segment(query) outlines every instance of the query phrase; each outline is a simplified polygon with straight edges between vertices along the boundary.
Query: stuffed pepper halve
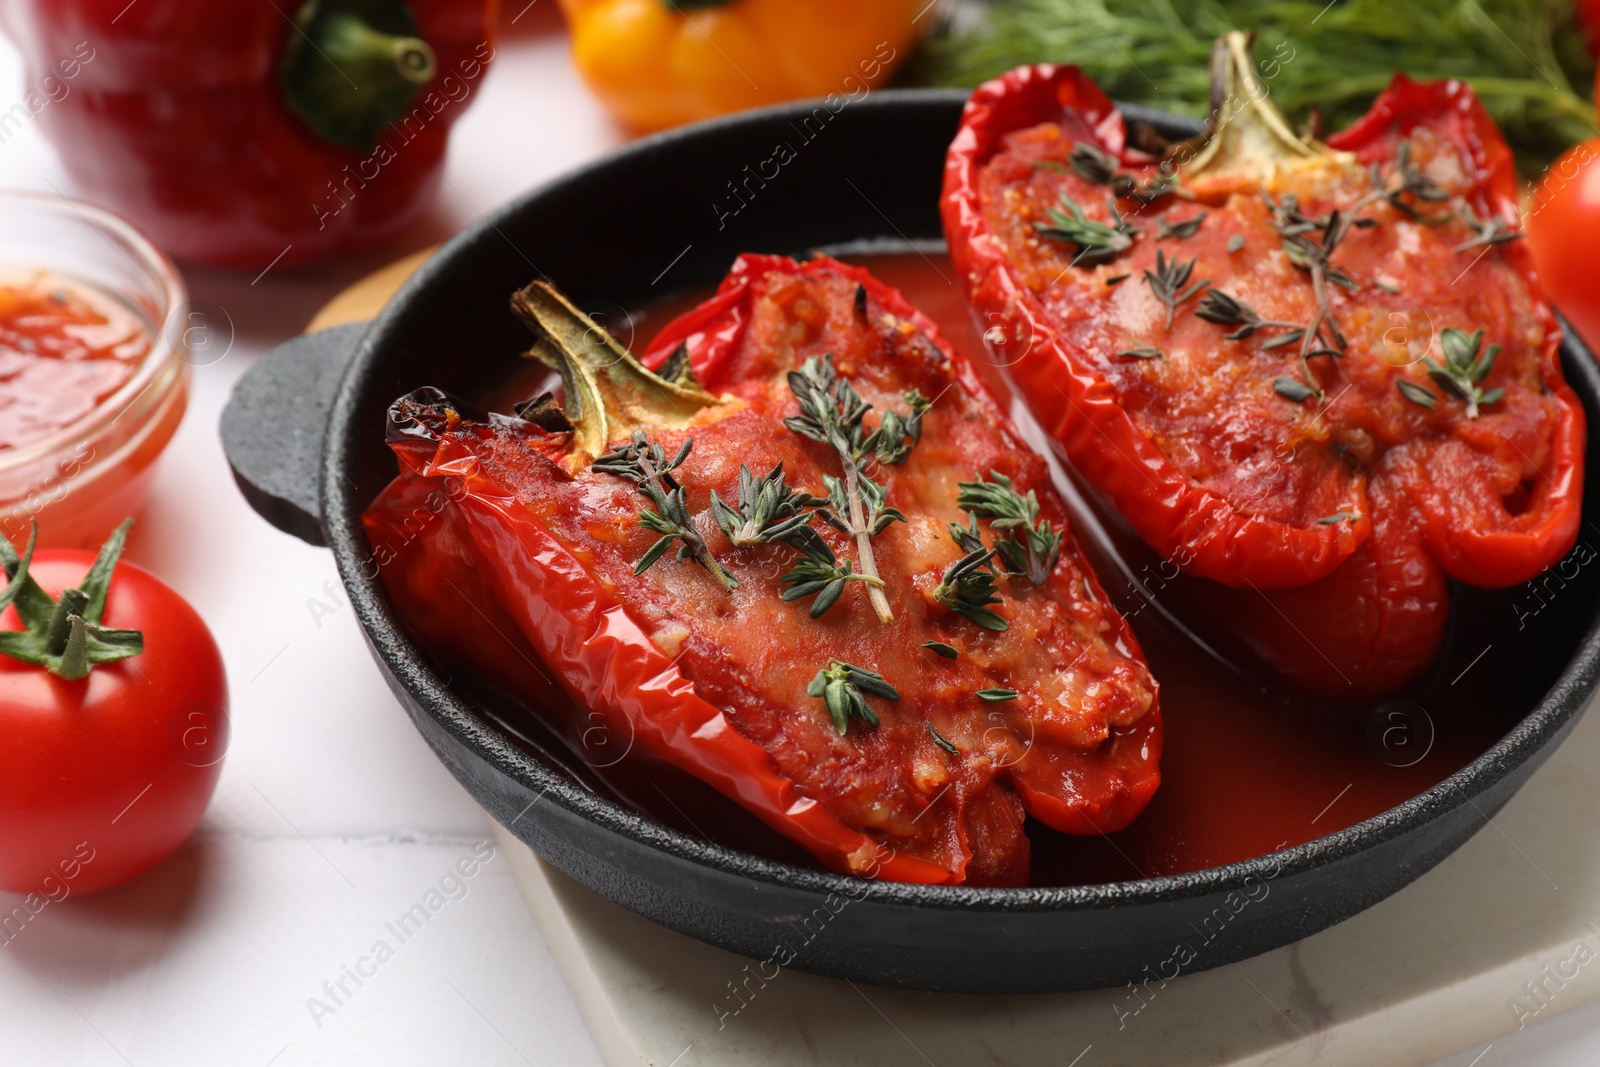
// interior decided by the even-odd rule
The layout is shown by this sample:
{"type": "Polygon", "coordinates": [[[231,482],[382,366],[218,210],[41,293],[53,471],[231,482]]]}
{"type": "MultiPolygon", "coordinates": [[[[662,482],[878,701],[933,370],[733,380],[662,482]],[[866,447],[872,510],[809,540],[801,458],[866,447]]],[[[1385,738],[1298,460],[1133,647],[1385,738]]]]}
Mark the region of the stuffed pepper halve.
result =
{"type": "Polygon", "coordinates": [[[1021,68],[976,90],[947,159],[942,213],[953,260],[1000,363],[1076,469],[1154,550],[1190,574],[1221,584],[1198,599],[1283,678],[1333,699],[1367,699],[1417,678],[1439,653],[1449,609],[1447,578],[1487,587],[1520,584],[1557,562],[1574,545],[1581,507],[1584,413],[1558,365],[1559,330],[1520,244],[1512,154],[1465,84],[1419,85],[1398,74],[1364,119],[1324,143],[1295,134],[1269,100],[1242,33],[1220,39],[1213,59],[1213,132],[1158,159],[1129,145],[1121,113],[1076,67],[1021,68]]]}
{"type": "Polygon", "coordinates": [[[918,883],[1025,884],[1030,872],[1024,814],[1063,831],[1088,834],[1122,828],[1142,810],[1159,784],[1161,722],[1156,689],[1131,630],[1111,606],[1078,550],[1043,462],[1024,447],[994,403],[926,318],[865,272],[831,260],[744,256],[713,299],[669,325],[641,363],[551,288],[536,282],[513,300],[539,339],[531,354],[561,372],[563,396],[521,404],[517,416],[482,416],[432,389],[401,397],[391,409],[390,440],[402,472],[365,516],[387,587],[406,618],[443,658],[495,673],[498,684],[515,687],[526,666],[513,654],[484,652],[502,629],[525,641],[577,701],[644,750],[706,781],[837,870],[918,883]],[[419,532],[405,523],[428,496],[448,501],[419,532]]]}

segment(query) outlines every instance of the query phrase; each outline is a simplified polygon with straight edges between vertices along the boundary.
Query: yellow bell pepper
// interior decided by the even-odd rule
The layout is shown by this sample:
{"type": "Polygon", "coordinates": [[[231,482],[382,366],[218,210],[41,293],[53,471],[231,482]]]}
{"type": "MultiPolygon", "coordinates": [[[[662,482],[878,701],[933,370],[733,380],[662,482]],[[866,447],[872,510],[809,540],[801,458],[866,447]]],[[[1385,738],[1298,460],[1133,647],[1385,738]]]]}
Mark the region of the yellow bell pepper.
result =
{"type": "Polygon", "coordinates": [[[589,86],[621,121],[638,131],[656,130],[742,109],[832,93],[849,97],[881,84],[910,49],[920,28],[932,21],[929,0],[560,0],[570,26],[575,63],[589,86]]]}

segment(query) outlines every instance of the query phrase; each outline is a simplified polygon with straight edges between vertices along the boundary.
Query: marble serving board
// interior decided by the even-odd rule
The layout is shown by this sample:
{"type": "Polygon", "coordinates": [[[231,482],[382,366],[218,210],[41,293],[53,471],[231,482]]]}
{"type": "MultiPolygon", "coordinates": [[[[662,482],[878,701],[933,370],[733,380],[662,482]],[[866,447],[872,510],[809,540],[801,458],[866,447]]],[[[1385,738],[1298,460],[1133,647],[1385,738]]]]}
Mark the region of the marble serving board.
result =
{"type": "Polygon", "coordinates": [[[495,831],[609,1067],[888,1067],[892,1065],[1102,1067],[1109,1065],[1413,1067],[1600,998],[1600,773],[1600,714],[1591,714],[1500,814],[1456,853],[1400,893],[1344,923],[1280,950],[1226,967],[1121,989],[1043,996],[979,996],[922,993],[860,985],[767,966],[668,931],[598,896],[549,866],[499,826],[495,831]]]}

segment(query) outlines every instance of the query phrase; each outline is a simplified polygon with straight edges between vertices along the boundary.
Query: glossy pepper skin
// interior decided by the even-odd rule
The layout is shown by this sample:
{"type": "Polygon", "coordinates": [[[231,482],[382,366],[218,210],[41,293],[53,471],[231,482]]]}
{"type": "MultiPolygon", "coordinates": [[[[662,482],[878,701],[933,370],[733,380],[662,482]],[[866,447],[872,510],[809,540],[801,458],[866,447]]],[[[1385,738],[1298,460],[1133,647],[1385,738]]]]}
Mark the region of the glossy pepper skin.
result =
{"type": "Polygon", "coordinates": [[[1070,264],[1075,250],[1037,234],[1032,222],[1063,192],[1078,199],[1090,219],[1109,220],[1105,186],[1087,182],[1066,164],[1073,146],[1086,142],[1110,154],[1125,173],[1142,181],[1158,173],[1155,160],[1129,146],[1122,117],[1077,68],[1038,66],[1015,71],[976,90],[948,156],[942,210],[951,253],[994,354],[1077,470],[1148,544],[1188,573],[1223,585],[1197,599],[1283,679],[1330,699],[1363,699],[1394,690],[1425,671],[1441,647],[1448,610],[1447,577],[1488,588],[1525,582],[1559,560],[1574,544],[1580,513],[1585,418],[1558,365],[1559,333],[1521,242],[1458,248],[1476,236],[1463,211],[1515,228],[1516,186],[1511,154],[1469,88],[1457,83],[1415,84],[1399,75],[1367,116],[1298,163],[1251,176],[1204,172],[1185,184],[1194,200],[1167,195],[1147,207],[1125,197],[1119,206],[1142,231],[1122,255],[1091,267],[1070,264]],[[1327,401],[1297,402],[1274,393],[1275,378],[1297,373],[1292,349],[1262,350],[1270,330],[1240,341],[1195,314],[1199,293],[1177,308],[1171,328],[1143,275],[1157,253],[1197,262],[1192,277],[1252,304],[1265,319],[1307,323],[1317,306],[1307,274],[1291,265],[1261,193],[1298,195],[1307,214],[1323,213],[1373,188],[1370,166],[1390,181],[1403,141],[1416,164],[1450,193],[1450,204],[1404,201],[1415,212],[1452,218],[1429,225],[1381,201],[1364,210],[1378,225],[1349,231],[1331,259],[1363,284],[1354,292],[1331,285],[1329,303],[1351,347],[1313,366],[1327,401]],[[1409,401],[1395,383],[1399,378],[1440,393],[1420,357],[1441,358],[1440,335],[1445,327],[1487,330],[1486,342],[1505,346],[1483,388],[1504,387],[1505,396],[1470,419],[1461,401],[1440,394],[1432,411],[1409,401]],[[1189,238],[1158,237],[1158,216],[1177,221],[1208,215],[1189,238]],[[1118,358],[1139,343],[1161,348],[1167,359],[1118,358]]]}
{"type": "Polygon", "coordinates": [[[77,195],[124,214],[173,255],[206,265],[257,272],[381,244],[398,236],[428,208],[439,182],[450,129],[478,91],[493,52],[495,0],[319,0],[320,4],[224,3],[189,0],[19,0],[0,11],[0,22],[27,60],[29,86],[45,86],[50,98],[35,120],[55,146],[77,195]],[[317,38],[310,13],[340,8],[373,15],[376,24],[413,27],[372,43],[381,52],[387,40],[425,43],[399,54],[420,69],[403,76],[351,43],[344,51],[325,37],[313,50],[289,19],[296,18],[317,38]],[[316,50],[338,58],[337,66],[325,64],[316,50]],[[287,64],[296,59],[304,65],[286,76],[287,64]],[[370,104],[382,86],[385,103],[370,104]]]}
{"type": "MultiPolygon", "coordinates": [[[[961,518],[955,483],[990,469],[1037,493],[1041,515],[1061,528],[1067,519],[1046,472],[928,320],[863,271],[832,261],[746,256],[713,299],[666,327],[643,360],[657,363],[684,344],[696,375],[716,397],[653,437],[671,454],[689,437],[694,448],[674,475],[715,558],[739,583],[724,591],[707,570],[669,552],[640,574],[633,571],[655,536],[637,525],[641,497],[628,481],[588,467],[575,446],[584,431],[550,432],[507,417],[471,417],[438,394],[401,398],[392,414],[391,442],[403,471],[365,515],[386,587],[410,626],[447,662],[537,701],[544,670],[617,736],[714,786],[837,870],[898,881],[1023,885],[1030,869],[1024,813],[1065,832],[1094,833],[1122,828],[1142,810],[1159,784],[1161,722],[1156,689],[1131,630],[1110,605],[1069,534],[1043,586],[1002,578],[1004,632],[987,631],[933,596],[943,571],[962,555],[945,526],[961,518]],[[709,492],[737,501],[740,463],[762,475],[780,460],[791,485],[820,489],[834,453],[782,424],[798,410],[784,379],[788,370],[825,352],[878,412],[889,410],[909,387],[939,397],[907,462],[871,469],[905,517],[872,539],[894,621],[881,625],[857,582],[819,618],[780,596],[794,554],[782,544],[733,545],[709,514],[709,492]],[[868,695],[879,724],[851,720],[842,734],[809,685],[831,658],[879,672],[899,691],[897,702],[868,695]],[[538,659],[505,654],[506,633],[538,659]],[[985,702],[978,691],[1015,689],[1013,698],[985,702]],[[939,641],[957,652],[952,660],[922,646],[939,641]]],[[[819,533],[845,559],[851,541],[818,520],[819,533]]]]}
{"type": "Polygon", "coordinates": [[[571,29],[574,61],[589,86],[624,124],[643,133],[732,112],[807,97],[855,99],[884,81],[916,41],[918,16],[927,0],[732,0],[722,3],[669,3],[664,0],[560,0],[571,29]]]}

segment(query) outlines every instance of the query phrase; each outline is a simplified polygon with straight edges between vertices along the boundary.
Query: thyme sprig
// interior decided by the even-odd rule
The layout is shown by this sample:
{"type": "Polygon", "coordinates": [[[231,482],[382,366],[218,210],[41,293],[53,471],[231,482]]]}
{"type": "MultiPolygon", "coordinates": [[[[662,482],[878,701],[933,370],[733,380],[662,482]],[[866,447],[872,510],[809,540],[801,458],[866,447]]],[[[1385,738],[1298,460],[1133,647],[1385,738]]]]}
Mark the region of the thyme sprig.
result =
{"type": "Polygon", "coordinates": [[[910,414],[904,416],[893,410],[885,412],[877,429],[871,433],[863,443],[863,447],[870,449],[880,463],[895,465],[904,464],[921,438],[923,417],[933,403],[915,388],[904,395],[910,414]]]}
{"type": "Polygon", "coordinates": [[[1415,221],[1430,225],[1442,225],[1453,217],[1452,212],[1431,215],[1423,213],[1403,198],[1409,196],[1423,203],[1444,203],[1450,201],[1451,195],[1424,174],[1412,160],[1410,140],[1401,140],[1396,153],[1392,184],[1384,180],[1376,163],[1371,166],[1370,172],[1375,189],[1353,203],[1347,211],[1352,214],[1375,202],[1383,201],[1415,221]]]}
{"type": "MultiPolygon", "coordinates": [[[[935,591],[935,600],[985,629],[998,632],[1008,629],[1010,623],[988,606],[1002,601],[996,585],[996,577],[990,565],[997,551],[979,546],[967,553],[947,569],[935,591]]],[[[952,532],[962,528],[951,523],[952,532]]]]}
{"type": "Polygon", "coordinates": [[[1108,153],[1090,143],[1081,141],[1075,144],[1069,155],[1068,161],[1071,171],[1085,180],[1095,184],[1113,185],[1121,176],[1119,161],[1108,153]]]}
{"type": "Polygon", "coordinates": [[[1114,202],[1107,201],[1113,221],[1110,225],[1089,219],[1076,201],[1063,193],[1060,198],[1060,207],[1045,209],[1051,223],[1035,223],[1036,232],[1042,237],[1075,246],[1078,250],[1072,260],[1072,264],[1095,265],[1111,260],[1132,246],[1132,239],[1139,231],[1130,225],[1117,209],[1114,202]]]}
{"type": "Polygon", "coordinates": [[[639,492],[654,504],[656,510],[642,509],[639,516],[640,526],[661,535],[635,564],[633,574],[641,574],[657,562],[674,543],[679,543],[677,559],[691,559],[706,569],[724,590],[731,591],[739,586],[738,580],[717,562],[693,523],[688,511],[685,490],[671,475],[686,459],[692,450],[693,438],[686,438],[673,458],[669,461],[662,446],[636,430],[630,442],[599,457],[592,466],[593,470],[622,477],[634,482],[639,492]]]}
{"type": "Polygon", "coordinates": [[[823,699],[835,729],[840,736],[846,735],[852,719],[857,719],[874,728],[881,724],[877,714],[864,698],[869,695],[896,702],[900,700],[900,693],[879,673],[831,658],[826,668],[819,671],[807,687],[807,695],[823,699]]]}
{"type": "MultiPolygon", "coordinates": [[[[905,521],[902,513],[886,505],[887,492],[861,469],[864,460],[889,439],[882,426],[869,434],[863,420],[872,407],[862,399],[846,376],[837,375],[831,355],[808,358],[799,370],[789,372],[787,382],[800,407],[800,414],[783,420],[789,429],[834,449],[845,477],[826,477],[832,510],[820,509],[821,516],[856,542],[860,574],[869,579],[869,599],[881,624],[890,624],[894,617],[883,589],[870,540],[894,521],[905,521]]],[[[890,442],[890,451],[896,455],[909,452],[920,436],[920,420],[928,405],[913,403],[913,415],[897,423],[899,438],[890,442]]]]}
{"type": "Polygon", "coordinates": [[[852,561],[847,560],[840,563],[830,546],[812,529],[804,528],[788,540],[797,553],[793,570],[780,576],[780,580],[792,585],[779,596],[785,603],[815,595],[809,611],[811,619],[821,618],[839,598],[850,581],[860,581],[874,587],[883,586],[881,579],[853,571],[852,561]]]}
{"type": "Polygon", "coordinates": [[[1025,496],[1017,491],[1009,476],[991,470],[988,480],[958,483],[957,505],[969,513],[970,521],[981,517],[990,520],[991,528],[995,533],[994,548],[1008,569],[1008,575],[1025,578],[1034,586],[1044,585],[1059,560],[1063,532],[1050,522],[1040,520],[1037,493],[1031,489],[1025,496]]]}
{"type": "Polygon", "coordinates": [[[1469,205],[1463,202],[1460,212],[1461,219],[1474,231],[1474,237],[1455,246],[1452,251],[1458,253],[1481,247],[1488,247],[1507,243],[1523,238],[1524,232],[1520,230],[1514,230],[1502,216],[1494,215],[1487,219],[1480,218],[1469,205]]]}
{"type": "Polygon", "coordinates": [[[968,525],[964,527],[954,522],[949,523],[947,527],[951,536],[963,553],[982,552],[988,547],[983,542],[976,515],[968,514],[968,525]]]}
{"type": "MultiPolygon", "coordinates": [[[[1331,263],[1331,256],[1351,228],[1376,226],[1376,219],[1354,217],[1337,209],[1322,217],[1308,216],[1299,209],[1297,197],[1290,194],[1277,201],[1263,191],[1263,196],[1271,211],[1285,252],[1292,264],[1310,273],[1317,309],[1300,336],[1300,384],[1305,388],[1300,400],[1312,397],[1322,400],[1326,396],[1308,361],[1318,356],[1341,357],[1348,344],[1332,313],[1327,287],[1329,282],[1354,291],[1361,285],[1331,263]],[[1311,237],[1318,231],[1322,235],[1319,241],[1311,237]]],[[[1288,379],[1280,378],[1274,382],[1275,392],[1294,400],[1301,390],[1290,390],[1280,387],[1288,379]]]]}
{"type": "Polygon", "coordinates": [[[1326,280],[1352,291],[1360,289],[1360,284],[1331,263],[1331,256],[1351,228],[1369,228],[1378,224],[1375,219],[1364,217],[1352,217],[1348,211],[1333,210],[1326,216],[1310,216],[1300,210],[1297,196],[1290,194],[1275,202],[1268,193],[1262,193],[1274,217],[1274,224],[1280,236],[1283,249],[1293,265],[1316,276],[1319,271],[1326,280]],[[1313,239],[1312,234],[1321,233],[1320,241],[1313,239]]]}
{"type": "Polygon", "coordinates": [[[1069,155],[1070,170],[1087,182],[1110,186],[1114,196],[1135,200],[1142,204],[1148,204],[1168,195],[1188,195],[1181,187],[1175,174],[1162,174],[1148,181],[1140,181],[1121,171],[1118,160],[1089,142],[1078,142],[1069,155]]]}
{"type": "Polygon", "coordinates": [[[1460,329],[1447,327],[1440,332],[1440,341],[1445,360],[1442,365],[1429,356],[1423,357],[1427,372],[1446,394],[1465,403],[1467,418],[1477,418],[1481,407],[1499,401],[1504,395],[1503,387],[1484,390],[1479,385],[1488,376],[1502,348],[1498,343],[1484,348],[1485,331],[1481,329],[1469,335],[1460,329]]]}
{"type": "Polygon", "coordinates": [[[712,511],[716,522],[735,546],[743,547],[763,543],[787,541],[799,531],[808,527],[814,513],[803,510],[819,499],[802,490],[795,490],[787,484],[781,461],[762,478],[758,478],[742,463],[738,473],[738,506],[734,507],[723,501],[713,488],[710,495],[712,511]]]}
{"type": "Polygon", "coordinates": [[[1313,389],[1300,379],[1280,375],[1273,380],[1272,387],[1275,393],[1295,403],[1301,403],[1310,398],[1321,395],[1320,389],[1313,389]]]}
{"type": "Polygon", "coordinates": [[[1209,285],[1209,278],[1190,284],[1189,280],[1197,263],[1197,258],[1192,258],[1185,263],[1180,263],[1175,256],[1170,262],[1158,249],[1154,268],[1144,270],[1143,275],[1154,294],[1166,307],[1166,328],[1171,329],[1176,308],[1209,285]]]}
{"type": "Polygon", "coordinates": [[[1267,343],[1270,348],[1300,340],[1304,329],[1303,324],[1265,319],[1250,305],[1219,289],[1209,287],[1194,312],[1197,317],[1219,325],[1235,327],[1224,336],[1232,341],[1246,339],[1263,329],[1280,328],[1291,331],[1267,343]]]}
{"type": "Polygon", "coordinates": [[[825,521],[848,536],[854,537],[863,533],[870,538],[879,535],[895,521],[906,522],[906,517],[898,509],[888,506],[886,490],[863,472],[858,472],[855,480],[860,509],[859,519],[852,516],[850,509],[853,501],[848,480],[825,475],[823,480],[828,490],[828,507],[818,508],[817,512],[825,521]]]}

